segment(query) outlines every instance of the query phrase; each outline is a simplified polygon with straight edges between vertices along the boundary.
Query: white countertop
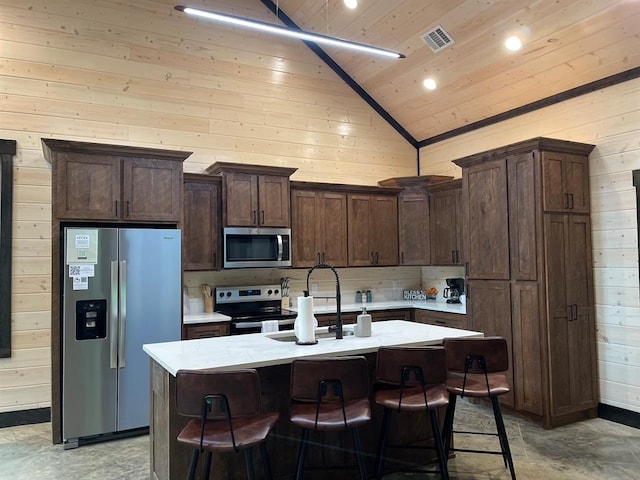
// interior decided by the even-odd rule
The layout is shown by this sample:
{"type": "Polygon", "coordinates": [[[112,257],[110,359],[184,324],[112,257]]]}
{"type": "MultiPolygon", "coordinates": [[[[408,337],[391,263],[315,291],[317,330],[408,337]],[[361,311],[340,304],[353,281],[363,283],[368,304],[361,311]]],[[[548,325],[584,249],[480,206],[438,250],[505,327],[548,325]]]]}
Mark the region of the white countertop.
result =
{"type": "MultiPolygon", "coordinates": [[[[387,301],[366,303],[366,307],[368,311],[388,310],[399,309],[409,309],[413,308],[457,314],[466,314],[466,306],[462,304],[448,304],[443,301],[436,301],[424,300],[422,301],[415,300],[411,301],[387,301]]],[[[228,316],[215,312],[213,313],[203,313],[187,314],[183,316],[183,324],[187,325],[192,324],[204,323],[227,322],[232,319],[228,316]]],[[[328,302],[323,299],[314,300],[314,314],[327,314],[336,313],[335,300],[328,302]]],[[[362,303],[341,303],[341,310],[343,313],[360,312],[362,308],[362,303]]],[[[297,312],[296,306],[288,308],[291,312],[297,312]]]]}
{"type": "Polygon", "coordinates": [[[225,322],[229,322],[232,318],[220,313],[214,312],[212,313],[201,313],[187,314],[183,316],[183,324],[187,325],[190,324],[206,323],[225,322]]]}
{"type": "MultiPolygon", "coordinates": [[[[214,369],[227,370],[241,368],[253,368],[291,363],[295,358],[324,355],[336,356],[374,352],[381,346],[412,346],[438,344],[447,337],[482,336],[483,333],[398,320],[372,322],[372,337],[356,337],[348,334],[341,341],[334,338],[320,338],[316,345],[298,345],[291,341],[278,341],[271,337],[285,337],[293,335],[292,331],[252,334],[150,344],[145,344],[142,349],[153,359],[175,377],[177,371],[183,369],[214,369]]],[[[318,332],[327,332],[327,327],[317,329],[318,332]]]]}

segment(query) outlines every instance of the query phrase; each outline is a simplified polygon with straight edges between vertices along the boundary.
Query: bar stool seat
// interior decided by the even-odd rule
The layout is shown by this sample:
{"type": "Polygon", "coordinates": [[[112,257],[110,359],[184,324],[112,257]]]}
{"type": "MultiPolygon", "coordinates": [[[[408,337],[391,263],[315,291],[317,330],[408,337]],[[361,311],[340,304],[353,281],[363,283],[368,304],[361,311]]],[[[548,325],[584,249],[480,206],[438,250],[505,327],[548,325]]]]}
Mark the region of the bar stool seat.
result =
{"type": "Polygon", "coordinates": [[[342,430],[346,428],[357,428],[371,421],[371,411],[370,404],[368,399],[356,399],[358,400],[345,401],[344,407],[348,414],[345,422],[342,409],[339,404],[329,404],[323,405],[318,414],[317,423],[315,418],[316,412],[316,404],[293,404],[290,408],[290,421],[294,424],[302,428],[313,430],[320,426],[319,429],[326,430],[342,430]]]}
{"type": "Polygon", "coordinates": [[[204,431],[202,432],[201,422],[194,419],[190,420],[177,437],[178,442],[190,445],[197,449],[200,445],[200,439],[202,434],[202,448],[224,452],[237,451],[263,443],[273,427],[278,417],[278,413],[269,413],[256,418],[237,418],[233,420],[233,439],[228,421],[224,420],[209,421],[205,423],[204,431]]]}
{"type": "Polygon", "coordinates": [[[257,371],[252,368],[233,371],[181,370],[176,373],[176,410],[179,415],[191,417],[177,437],[178,443],[191,447],[193,451],[187,479],[191,480],[194,478],[200,453],[206,452],[203,475],[204,480],[209,478],[213,453],[235,452],[244,451],[247,474],[247,478],[251,480],[255,478],[253,459],[253,447],[260,445],[266,478],[272,479],[270,464],[266,447],[266,439],[279,417],[279,412],[262,412],[260,383],[257,371]]]}

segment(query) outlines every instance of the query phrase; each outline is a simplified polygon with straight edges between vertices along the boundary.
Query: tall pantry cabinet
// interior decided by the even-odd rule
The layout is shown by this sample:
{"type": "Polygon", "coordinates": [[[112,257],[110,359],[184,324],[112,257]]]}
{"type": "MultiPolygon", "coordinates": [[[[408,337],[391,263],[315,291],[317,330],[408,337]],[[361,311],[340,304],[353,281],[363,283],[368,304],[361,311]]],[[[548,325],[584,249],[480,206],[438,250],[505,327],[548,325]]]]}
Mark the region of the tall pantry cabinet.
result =
{"type": "Polygon", "coordinates": [[[513,391],[503,399],[505,404],[537,420],[547,429],[595,415],[597,406],[596,348],[594,318],[589,197],[588,156],[594,145],[543,138],[535,138],[453,161],[462,168],[463,221],[467,267],[467,309],[473,329],[483,331],[485,335],[500,335],[508,340],[511,355],[508,375],[513,391]]]}

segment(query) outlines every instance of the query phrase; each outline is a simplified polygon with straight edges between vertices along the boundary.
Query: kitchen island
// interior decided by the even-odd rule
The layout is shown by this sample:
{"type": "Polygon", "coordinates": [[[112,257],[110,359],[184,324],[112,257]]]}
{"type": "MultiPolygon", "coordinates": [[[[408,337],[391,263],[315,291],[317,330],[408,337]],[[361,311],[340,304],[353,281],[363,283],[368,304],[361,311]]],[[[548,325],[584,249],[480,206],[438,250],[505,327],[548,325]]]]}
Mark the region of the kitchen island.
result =
{"type": "MultiPolygon", "coordinates": [[[[255,368],[259,371],[263,396],[263,405],[266,410],[281,411],[281,418],[268,444],[275,478],[290,478],[294,470],[299,433],[289,425],[287,415],[289,400],[289,364],[296,358],[315,356],[365,355],[369,360],[372,382],[375,371],[375,354],[380,346],[404,346],[437,345],[446,337],[482,336],[482,333],[403,321],[373,322],[371,337],[357,337],[347,334],[344,339],[322,338],[314,345],[295,345],[291,331],[212,338],[144,345],[144,350],[151,358],[151,419],[150,434],[151,478],[162,480],[183,478],[186,474],[191,451],[176,443],[176,436],[187,421],[175,412],[175,374],[182,369],[206,369],[229,370],[244,368],[255,368]]],[[[225,471],[223,478],[244,479],[245,475],[242,455],[227,455],[214,460],[214,469],[225,471]]],[[[363,435],[365,452],[373,456],[378,424],[375,420],[363,435]]],[[[322,439],[331,444],[340,455],[351,448],[348,441],[342,446],[343,436],[322,439]]],[[[374,419],[378,420],[378,411],[373,409],[374,419]]],[[[327,328],[320,328],[319,335],[326,333],[327,328]]],[[[421,426],[415,435],[425,433],[421,426]]]]}

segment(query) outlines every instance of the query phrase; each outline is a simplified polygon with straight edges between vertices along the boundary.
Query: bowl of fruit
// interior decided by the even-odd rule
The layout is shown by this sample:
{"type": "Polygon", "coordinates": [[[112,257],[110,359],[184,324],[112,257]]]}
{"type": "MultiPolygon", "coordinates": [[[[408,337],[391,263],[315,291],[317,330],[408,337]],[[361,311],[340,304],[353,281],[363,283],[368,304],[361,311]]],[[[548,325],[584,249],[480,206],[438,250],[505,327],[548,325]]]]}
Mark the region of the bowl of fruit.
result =
{"type": "Polygon", "coordinates": [[[438,291],[435,287],[431,287],[425,291],[427,301],[428,300],[436,300],[438,291]]]}

